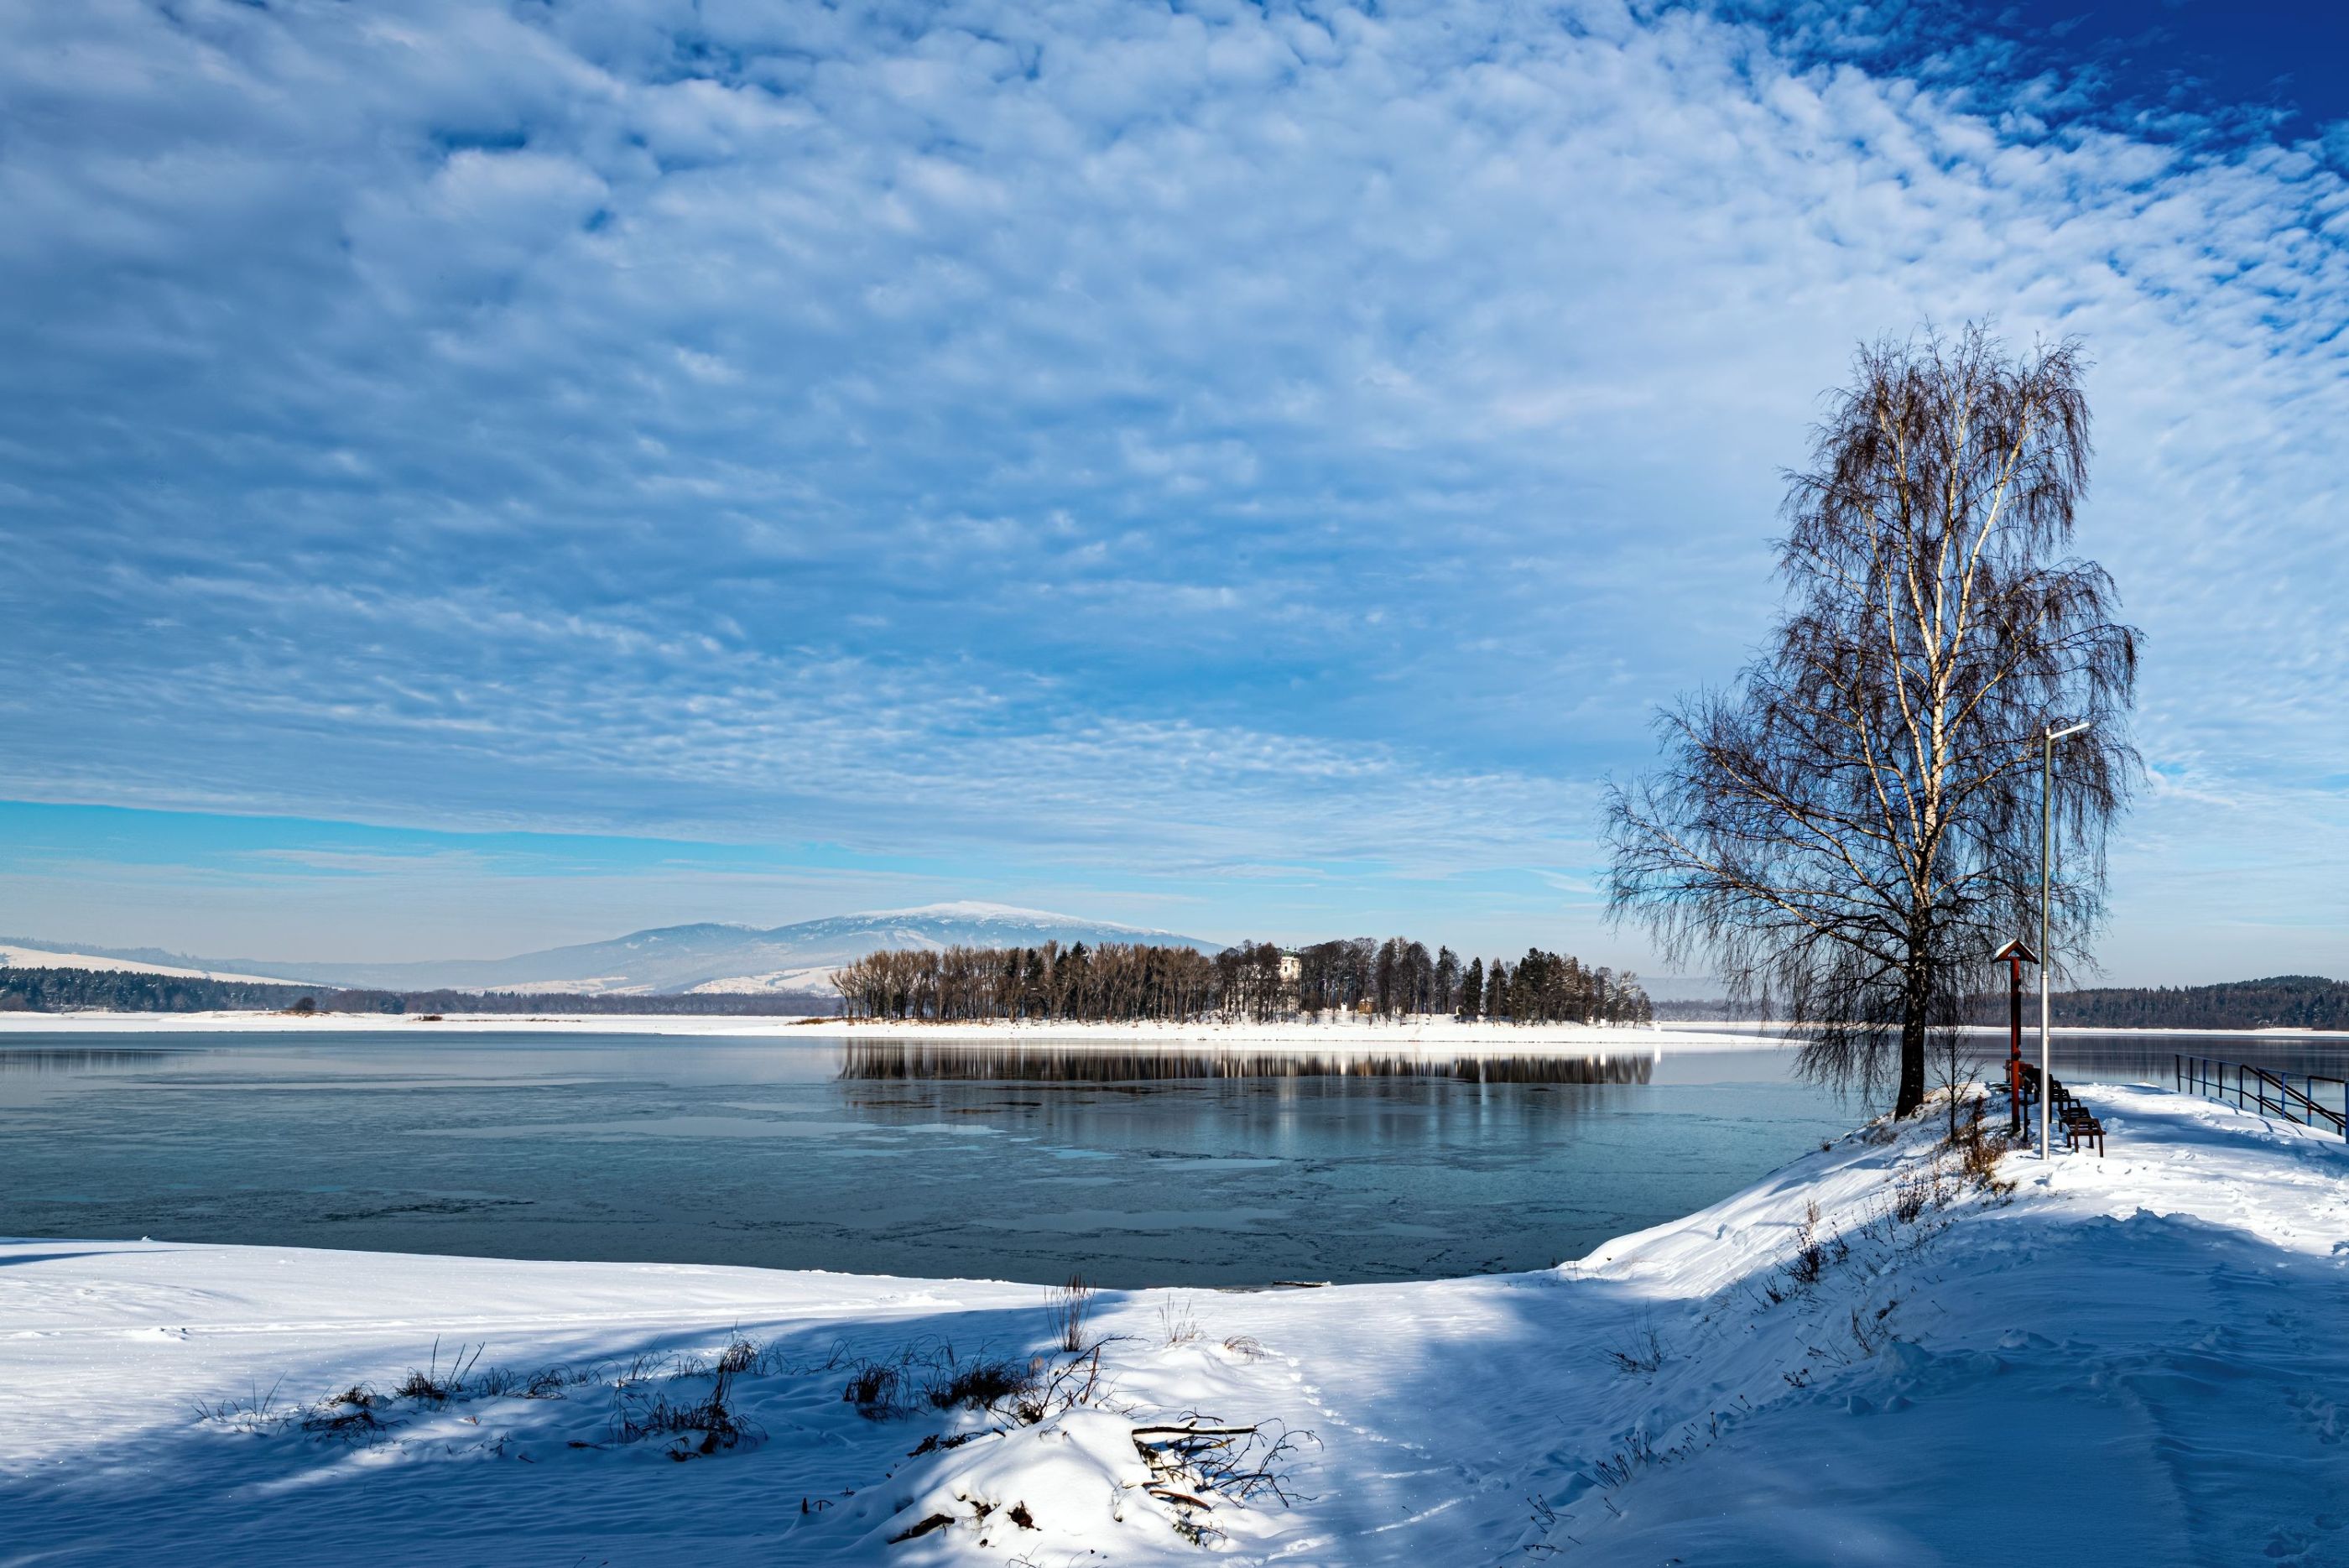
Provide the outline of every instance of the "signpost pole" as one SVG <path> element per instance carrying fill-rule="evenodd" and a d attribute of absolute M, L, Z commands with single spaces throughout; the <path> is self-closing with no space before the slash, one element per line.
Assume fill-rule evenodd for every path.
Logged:
<path fill-rule="evenodd" d="M 2017 950 L 2009 952 L 2010 972 L 2010 1057 L 2009 1062 L 2010 1113 L 2009 1137 L 2013 1137 L 2022 1132 L 2022 1101 L 2021 1045 L 2022 1029 L 2021 953 Z"/>
<path fill-rule="evenodd" d="M 2009 1053 L 2007 1070 L 2010 1098 L 2009 1138 L 2020 1137 L 2024 1129 L 2024 1064 L 2022 1058 L 2023 1007 L 2021 968 L 2023 963 L 2039 961 L 2026 943 L 2018 938 L 2008 941 L 1992 955 L 1992 962 L 2004 961 L 2010 965 Z"/>

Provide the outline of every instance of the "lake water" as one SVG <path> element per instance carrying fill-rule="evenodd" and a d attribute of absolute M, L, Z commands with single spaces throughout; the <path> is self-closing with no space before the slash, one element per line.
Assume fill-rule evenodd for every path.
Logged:
<path fill-rule="evenodd" d="M 1234 1285 L 1432 1277 L 1545 1266 L 1723 1197 L 1868 1114 L 1791 1077 L 1782 1051 L 1630 1052 L 1607 1058 L 1376 1056 L 906 1044 L 798 1032 L 781 1040 L 439 1033 L 423 1042 L 369 1035 L 9 1035 L 0 1050 L 0 1234 L 129 1237 L 545 1258 L 705 1262 L 1051 1282 L 1080 1270 L 1097 1283 Z M 2168 1079 L 2168 1042 L 2158 1064 L 2140 1048 L 2105 1076 Z"/>

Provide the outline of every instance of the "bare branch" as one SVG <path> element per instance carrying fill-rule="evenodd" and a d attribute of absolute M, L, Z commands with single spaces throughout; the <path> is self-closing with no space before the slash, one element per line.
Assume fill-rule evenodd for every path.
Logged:
<path fill-rule="evenodd" d="M 2090 718 L 2095 728 L 2063 743 L 2054 962 L 2081 960 L 2103 913 L 2106 835 L 2126 804 L 2137 763 L 2125 727 L 2134 693 L 2137 633 L 2116 621 L 2113 584 L 2099 566 L 2063 557 L 2086 479 L 2089 443 L 2080 348 L 2068 340 L 2013 358 L 1980 326 L 1950 341 L 1936 335 L 1864 347 L 1814 438 L 1811 467 L 1789 475 L 1778 570 L 1790 587 L 1787 611 L 1731 694 L 1705 693 L 1659 716 L 1663 765 L 1630 788 L 1609 791 L 1610 912 L 1645 925 L 1668 958 L 1713 963 L 1736 996 L 1806 1039 L 1805 1067 L 1827 1081 L 1873 1093 L 1898 1071 L 1896 1108 L 1906 1115 L 1922 1100 L 1927 1033 L 1951 1021 L 1998 942 L 2027 927 L 2037 858 L 2037 735 L 2050 720 Z"/>

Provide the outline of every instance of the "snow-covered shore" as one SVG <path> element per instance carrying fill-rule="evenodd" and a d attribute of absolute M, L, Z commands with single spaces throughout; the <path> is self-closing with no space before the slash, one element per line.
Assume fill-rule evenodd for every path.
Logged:
<path fill-rule="evenodd" d="M 175 1013 L 80 1012 L 0 1013 L 0 1041 L 22 1033 L 135 1033 L 168 1035 L 255 1032 L 295 1034 L 355 1033 L 414 1038 L 453 1033 L 667 1035 L 706 1038 L 804 1038 L 813 1034 L 926 1043 L 1133 1046 L 1164 1044 L 1190 1048 L 1291 1046 L 1388 1051 L 1429 1046 L 1525 1054 L 1616 1054 L 1664 1048 L 1717 1050 L 1780 1044 L 1775 1036 L 1661 1026 L 1513 1025 L 1428 1019 L 1385 1022 L 1342 1018 L 1315 1023 L 949 1023 L 664 1014 L 454 1013 L 427 1017 L 416 1015 L 228 1012 Z"/>
<path fill-rule="evenodd" d="M 1035 1287 L 695 1267 L 530 1262 L 109 1241 L 0 1242 L 0 1562 L 966 1562 L 1469 1563 L 1558 1556 L 1600 1563 L 1952 1563 L 2023 1540 L 2102 1563 L 2349 1562 L 2349 1155 L 2339 1140 L 2168 1092 L 2097 1089 L 2111 1156 L 2007 1157 L 2004 1196 L 1967 1181 L 1921 1124 L 1887 1139 L 1859 1132 L 1719 1204 L 1545 1273 L 1339 1289 L 1105 1293 L 1084 1333 L 1100 1357 L 1050 1393 L 938 1408 L 922 1392 L 990 1360 L 1014 1382 L 1066 1368 Z M 1166 1426 L 1257 1427 L 1252 1458 L 1290 1498 L 1216 1479 L 1213 1453 L 1182 1468 Z M 746 1426 L 731 1448 L 694 1427 L 626 1440 L 630 1428 L 708 1400 L 719 1356 L 740 1343 L 726 1405 Z M 392 1394 L 412 1367 L 445 1381 L 463 1345 L 485 1347 L 448 1400 Z M 843 1395 L 870 1367 L 871 1416 Z M 326 1402 L 356 1386 L 380 1403 Z"/>
<path fill-rule="evenodd" d="M 1268 1023 L 957 1023 L 758 1016 L 484 1012 L 414 1015 L 231 1011 L 176 1013 L 90 1011 L 0 1012 L 0 1041 L 27 1033 L 182 1034 L 247 1033 L 428 1036 L 430 1033 L 665 1035 L 709 1038 L 802 1038 L 812 1033 L 941 1043 L 1131 1046 L 1160 1043 L 1195 1046 L 1306 1047 L 1391 1051 L 1396 1048 L 1440 1047 L 1515 1054 L 1611 1054 L 1656 1049 L 1715 1051 L 1782 1046 L 1783 1034 L 1766 1023 L 1733 1021 L 1644 1026 L 1522 1025 L 1425 1018 L 1390 1022 L 1345 1017 Z M 2248 1044 L 2349 1041 L 2349 1033 L 2284 1029 L 2231 1031 L 2064 1027 L 2059 1035 L 2156 1042 L 2176 1036 L 2237 1036 Z M 2005 1029 L 1982 1026 L 1969 1033 L 2003 1037 Z"/>

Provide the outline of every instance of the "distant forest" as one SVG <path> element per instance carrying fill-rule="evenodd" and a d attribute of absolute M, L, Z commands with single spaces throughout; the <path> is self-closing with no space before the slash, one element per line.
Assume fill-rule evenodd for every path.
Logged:
<path fill-rule="evenodd" d="M 1456 954 L 1403 938 L 1320 942 L 1287 955 L 1275 944 L 1242 942 L 1210 957 L 1188 948 L 1110 943 L 1069 948 L 904 950 L 877 950 L 835 971 L 833 983 L 849 1017 L 942 1021 L 1189 1022 L 1216 1018 L 1253 1022 L 1341 1012 L 1389 1017 L 1424 1014 L 1507 1022 L 1647 1023 L 1653 1014 L 1636 977 L 1532 949 L 1513 967 L 1473 959 L 1464 970 Z"/>
<path fill-rule="evenodd" d="M 1647 1023 L 1727 1018 L 1723 1001 L 1651 1002 L 1635 977 L 1535 949 L 1515 963 L 1472 959 L 1464 970 L 1453 952 L 1407 940 L 1360 939 L 1319 943 L 1293 952 L 1294 979 L 1283 981 L 1281 949 L 1245 942 L 1212 958 L 1185 948 L 1124 947 L 876 952 L 840 971 L 841 1006 L 853 1016 L 874 1018 L 1099 1020 L 1317 1017 L 1334 1012 L 1414 1013 L 1507 1022 Z M 805 1017 L 833 1013 L 835 1004 L 816 995 L 761 993 L 582 994 L 347 990 L 71 969 L 0 968 L 0 1011 L 58 1012 L 80 1009 L 158 1012 L 260 1010 L 354 1013 L 657 1014 Z M 2349 1032 L 2349 982 L 2313 976 L 2285 976 L 2193 987 L 2100 988 L 2056 993 L 2054 1012 L 2060 1026 L 2209 1029 L 2302 1028 Z M 2003 1023 L 2003 996 L 1980 1002 L 1979 1022 Z"/>
<path fill-rule="evenodd" d="M 2349 982 L 2315 976 L 2296 975 L 2188 987 L 2092 988 L 2054 993 L 2052 1010 L 2057 1027 L 2149 1028 L 2226 1030 L 2279 1028 L 2349 1031 Z M 1727 1001 L 1665 1002 L 1655 1005 L 1657 1017 L 1669 1021 L 1721 1020 L 1733 1015 Z M 1977 1000 L 1971 1011 L 1977 1023 L 2003 1024 L 2007 1016 L 2007 998 L 2002 993 Z M 2026 1022 L 2036 1024 L 2035 992 L 2026 1001 Z"/>
<path fill-rule="evenodd" d="M 833 1009 L 825 1000 L 812 996 L 737 993 L 657 995 L 479 992 L 447 990 L 405 992 L 242 982 L 124 971 L 0 967 L 0 1011 L 57 1012 L 83 1009 L 153 1012 L 266 1010 L 352 1014 L 508 1013 L 626 1014 L 631 1013 L 734 1016 L 805 1016 L 828 1014 Z"/>
<path fill-rule="evenodd" d="M 2060 1023 L 2079 1026 L 2225 1029 L 2292 1028 L 2349 1031 L 2349 982 L 2316 976 L 2296 975 L 2189 987 L 2099 988 L 2060 993 L 2055 1001 Z M 2004 1021 L 2002 999 L 1993 1022 Z"/>

